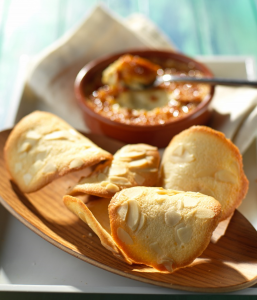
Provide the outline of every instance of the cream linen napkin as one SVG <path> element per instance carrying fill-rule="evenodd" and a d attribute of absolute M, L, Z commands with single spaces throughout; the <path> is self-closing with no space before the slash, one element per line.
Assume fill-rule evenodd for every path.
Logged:
<path fill-rule="evenodd" d="M 222 132 L 236 144 L 242 154 L 246 151 L 254 139 L 257 135 L 257 111 L 256 107 L 257 101 L 257 89 L 244 87 L 236 88 L 216 86 L 215 95 L 212 104 L 213 110 L 213 114 L 210 126 Z"/>
<path fill-rule="evenodd" d="M 72 30 L 34 59 L 29 72 L 28 81 L 29 87 L 59 115 L 76 128 L 87 131 L 80 112 L 76 104 L 73 88 L 75 78 L 80 69 L 88 62 L 103 55 L 133 48 L 157 48 L 177 50 L 169 39 L 149 20 L 143 16 L 138 14 L 134 14 L 126 19 L 122 19 L 116 16 L 102 5 L 97 5 L 90 13 L 77 27 Z M 257 110 L 255 107 L 257 103 L 257 89 L 245 88 L 233 88 L 217 86 L 213 104 L 214 113 L 211 126 L 216 129 L 221 131 L 237 145 L 242 153 L 245 152 L 248 147 L 257 134 Z"/>
<path fill-rule="evenodd" d="M 76 104 L 74 92 L 74 81 L 77 74 L 82 67 L 90 61 L 107 54 L 134 48 L 150 48 L 175 49 L 167 38 L 156 28 L 154 24 L 148 21 L 146 27 L 146 19 L 141 18 L 137 15 L 132 16 L 125 21 L 116 16 L 103 5 L 97 5 L 83 21 L 83 22 L 73 29 L 33 60 L 29 70 L 28 79 L 28 85 L 41 99 L 49 104 L 59 116 L 63 118 L 73 126 L 82 130 L 87 131 L 80 112 Z"/>

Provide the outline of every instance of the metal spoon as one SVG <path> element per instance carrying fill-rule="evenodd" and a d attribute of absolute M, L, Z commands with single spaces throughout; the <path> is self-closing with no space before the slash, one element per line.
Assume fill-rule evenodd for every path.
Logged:
<path fill-rule="evenodd" d="M 204 83 L 212 85 L 235 86 L 247 86 L 256 87 L 257 89 L 257 81 L 252 81 L 240 79 L 236 79 L 218 78 L 204 78 L 181 76 L 175 76 L 168 74 L 166 74 L 162 76 L 158 76 L 153 84 L 153 86 L 158 86 L 162 83 L 169 82 L 183 82 L 200 83 Z"/>

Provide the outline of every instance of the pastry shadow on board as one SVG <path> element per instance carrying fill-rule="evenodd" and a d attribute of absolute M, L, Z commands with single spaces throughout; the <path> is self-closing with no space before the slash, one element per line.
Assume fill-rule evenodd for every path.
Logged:
<path fill-rule="evenodd" d="M 52 213 L 46 212 L 38 206 L 38 201 L 33 199 L 37 198 L 36 194 L 45 194 L 47 197 L 50 196 L 52 190 L 56 190 L 56 185 L 64 187 L 70 180 L 66 178 L 73 174 L 69 174 L 57 180 L 41 190 L 32 194 L 24 194 L 14 182 L 10 180 L 11 187 L 20 201 L 34 216 L 34 222 L 31 224 L 42 231 L 65 247 L 75 251 L 72 255 L 77 256 L 75 252 L 81 254 L 82 260 L 87 261 L 86 259 L 90 251 L 90 258 L 98 260 L 100 256 L 102 264 L 107 259 L 115 265 L 120 264 L 120 270 L 125 271 L 129 265 L 115 257 L 112 253 L 102 246 L 98 237 L 89 227 L 89 226 L 79 219 L 64 206 L 60 192 L 57 197 L 52 199 L 55 203 L 53 204 Z M 62 209 L 62 214 L 64 218 L 60 218 L 60 214 L 55 217 L 55 209 L 60 212 Z M 40 224 L 36 225 L 36 219 L 40 220 Z M 100 254 L 97 250 L 97 247 L 101 249 Z M 44 225 L 45 225 L 47 232 L 43 229 Z M 143 268 L 139 264 L 138 269 Z M 125 267 L 121 267 L 123 263 Z"/>
<path fill-rule="evenodd" d="M 225 272 L 230 277 L 237 278 L 243 281 L 247 279 L 242 273 L 233 266 L 232 268 L 230 264 L 236 265 L 235 258 L 239 260 L 238 264 L 242 264 L 251 263 L 251 259 L 243 254 L 244 247 L 240 247 L 240 241 L 235 240 L 227 244 L 230 246 L 222 254 L 220 250 L 224 248 L 222 239 L 226 239 L 225 237 L 221 237 L 219 241 L 215 244 L 210 243 L 208 247 L 199 258 L 195 259 L 193 263 L 187 267 L 177 270 L 171 274 L 163 273 L 144 265 L 128 265 L 114 256 L 111 252 L 107 250 L 102 246 L 98 237 L 89 227 L 66 209 L 62 202 L 62 199 L 53 199 L 53 201 L 59 201 L 58 206 L 63 206 L 63 210 L 67 210 L 67 215 L 70 215 L 70 222 L 67 223 L 62 220 L 55 219 L 48 215 L 44 215 L 42 211 L 36 207 L 36 203 L 34 203 L 33 199 L 29 199 L 29 195 L 22 193 L 14 182 L 10 181 L 12 189 L 23 204 L 49 229 L 58 237 L 65 241 L 66 247 L 70 244 L 77 252 L 86 257 L 88 256 L 88 251 L 92 252 L 96 250 L 96 243 L 100 249 L 101 247 L 101 255 L 103 259 L 111 260 L 114 265 L 119 266 L 120 270 L 126 273 L 155 273 L 158 278 L 158 273 L 170 277 L 176 276 L 179 274 L 183 275 L 188 267 L 190 269 L 190 273 L 200 273 L 205 271 L 209 272 L 213 275 L 220 276 L 221 272 Z M 235 225 L 235 228 L 228 227 L 227 232 L 228 235 L 233 234 L 237 229 L 237 221 L 233 222 L 233 217 L 231 221 Z M 226 251 L 232 251 L 235 246 L 237 247 L 237 252 L 241 252 L 233 256 L 227 256 Z M 60 181 L 67 182 L 65 178 L 61 178 L 56 181 L 56 184 L 60 186 Z M 48 188 L 51 190 L 55 190 L 55 186 L 49 187 L 55 183 L 51 183 Z M 217 259 L 217 253 L 223 260 Z M 212 268 L 214 264 L 216 268 Z"/>

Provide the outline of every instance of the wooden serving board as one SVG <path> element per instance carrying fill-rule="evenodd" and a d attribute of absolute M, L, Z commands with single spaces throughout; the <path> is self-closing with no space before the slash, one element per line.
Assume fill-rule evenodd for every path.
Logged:
<path fill-rule="evenodd" d="M 69 186 L 75 183 L 81 173 L 74 173 L 57 180 L 37 192 L 29 194 L 23 194 L 11 180 L 6 170 L 3 155 L 3 146 L 11 130 L 0 132 L 0 196 L 0 201 L 5 208 L 30 229 L 49 242 L 72 255 L 93 265 L 128 278 L 168 288 L 199 292 L 228 292 L 250 287 L 257 282 L 257 232 L 247 220 L 237 211 L 235 213 L 224 236 L 215 244 L 210 243 L 205 252 L 188 267 L 178 270 L 171 274 L 160 273 L 148 267 L 140 265 L 128 265 L 116 258 L 102 246 L 99 239 L 88 226 L 71 213 L 63 204 L 62 198 Z M 103 148 L 114 153 L 122 144 L 103 137 L 90 134 L 89 138 Z"/>

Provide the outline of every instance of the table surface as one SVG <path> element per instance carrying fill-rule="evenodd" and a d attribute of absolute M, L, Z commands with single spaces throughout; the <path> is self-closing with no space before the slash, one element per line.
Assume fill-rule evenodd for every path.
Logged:
<path fill-rule="evenodd" d="M 135 12 L 143 14 L 156 23 L 177 47 L 182 52 L 191 56 L 208 55 L 254 56 L 257 62 L 257 0 L 217 0 L 213 1 L 205 0 L 128 0 L 124 1 L 114 0 L 105 0 L 105 5 L 122 17 L 126 17 Z M 13 84 L 16 77 L 20 56 L 24 54 L 32 56 L 38 53 L 51 44 L 81 20 L 82 20 L 92 7 L 100 1 L 93 0 L 0 0 L 0 130 L 4 127 L 10 107 L 10 103 L 13 92 Z"/>

